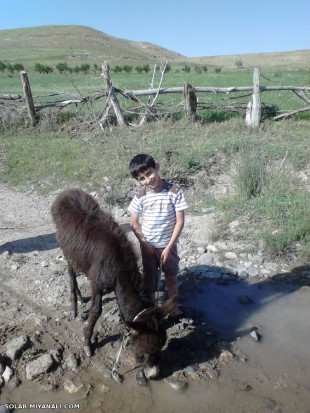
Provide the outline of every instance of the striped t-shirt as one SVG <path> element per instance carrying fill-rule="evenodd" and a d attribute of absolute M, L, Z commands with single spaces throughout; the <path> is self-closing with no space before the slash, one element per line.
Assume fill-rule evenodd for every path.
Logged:
<path fill-rule="evenodd" d="M 150 191 L 147 187 L 143 187 L 135 196 L 132 200 L 128 208 L 129 212 L 139 215 L 143 214 L 142 231 L 145 238 L 156 248 L 163 248 L 167 246 L 171 238 L 176 222 L 176 212 L 184 210 L 189 207 L 188 206 L 181 188 L 177 185 L 164 181 L 163 188 L 160 192 L 155 193 Z"/>

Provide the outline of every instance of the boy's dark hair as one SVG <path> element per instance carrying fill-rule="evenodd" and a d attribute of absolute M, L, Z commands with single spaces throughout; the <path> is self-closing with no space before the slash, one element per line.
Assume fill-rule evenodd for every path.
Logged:
<path fill-rule="evenodd" d="M 135 178 L 137 178 L 138 174 L 145 171 L 149 168 L 151 167 L 156 169 L 156 165 L 155 161 L 152 156 L 151 156 L 147 154 L 137 154 L 131 161 L 129 165 L 129 170 L 131 175 Z"/>

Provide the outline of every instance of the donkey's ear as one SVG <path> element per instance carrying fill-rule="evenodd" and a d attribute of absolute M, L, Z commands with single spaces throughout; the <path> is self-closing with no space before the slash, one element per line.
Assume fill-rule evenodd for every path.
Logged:
<path fill-rule="evenodd" d="M 158 310 L 157 314 L 158 318 L 163 318 L 173 310 L 176 304 L 179 299 L 179 295 L 174 295 L 165 302 Z"/>
<path fill-rule="evenodd" d="M 130 329 L 132 334 L 136 335 L 140 333 L 144 328 L 142 323 L 134 321 L 125 321 L 125 325 Z"/>

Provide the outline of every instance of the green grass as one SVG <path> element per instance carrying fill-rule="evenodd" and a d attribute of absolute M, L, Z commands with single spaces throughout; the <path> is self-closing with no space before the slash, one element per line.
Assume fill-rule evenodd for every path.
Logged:
<path fill-rule="evenodd" d="M 128 204 L 127 192 L 137 187 L 128 174 L 127 167 L 130 160 L 136 153 L 151 153 L 161 163 L 161 173 L 168 179 L 179 183 L 187 189 L 192 213 L 200 213 L 204 207 L 215 206 L 221 211 L 220 236 L 224 235 L 227 222 L 242 216 L 249 224 L 239 236 L 262 240 L 272 255 L 288 251 L 294 241 L 303 241 L 305 255 L 310 257 L 309 248 L 306 240 L 310 240 L 309 192 L 305 185 L 301 185 L 297 177 L 297 172 L 309 173 L 310 143 L 309 120 L 287 120 L 275 123 L 263 123 L 258 132 L 247 129 L 242 115 L 238 118 L 227 119 L 222 112 L 206 112 L 201 115 L 202 122 L 189 123 L 184 119 L 145 123 L 144 127 L 130 128 L 117 128 L 112 122 L 101 132 L 95 118 L 104 108 L 104 101 L 99 100 L 94 103 L 58 111 L 40 111 L 39 124 L 33 129 L 28 127 L 27 113 L 6 112 L 2 119 L 3 127 L 0 144 L 2 164 L 1 169 L 1 181 L 25 190 L 33 186 L 42 192 L 68 186 L 80 186 L 86 189 L 102 191 L 104 177 L 108 177 L 113 191 L 104 193 L 105 201 L 109 204 Z M 103 89 L 105 85 L 99 73 L 66 75 L 57 74 L 42 75 L 30 70 L 29 76 L 34 96 L 64 90 L 68 93 L 86 95 L 90 90 Z M 251 84 L 252 72 L 225 69 L 220 74 L 210 73 L 204 74 L 177 72 L 168 73 L 164 79 L 163 87 L 182 86 L 185 81 L 197 86 L 239 86 Z M 151 74 L 116 74 L 110 73 L 115 86 L 122 89 L 139 89 L 148 87 Z M 280 95 L 276 92 L 261 96 L 268 98 L 270 104 L 276 105 L 282 110 L 298 108 L 302 103 L 291 91 Z M 297 70 L 293 72 L 265 73 L 267 77 L 298 85 L 304 84 L 308 72 Z M 22 93 L 19 76 L 8 77 L 4 72 L 0 76 L 3 93 Z M 226 175 L 231 183 L 227 196 L 219 200 L 211 190 L 220 175 Z M 177 95 L 159 96 L 159 103 L 174 106 L 183 98 Z M 221 102 L 227 95 L 210 94 L 203 97 Z M 135 104 L 120 98 L 122 107 L 133 108 Z M 159 78 L 158 74 L 153 84 L 156 88 Z M 191 187 L 195 187 L 195 197 L 191 191 Z"/>
<path fill-rule="evenodd" d="M 35 105 L 46 102 L 70 99 L 73 95 L 79 97 L 88 95 L 91 91 L 102 90 L 107 87 L 101 76 L 100 71 L 91 71 L 87 74 L 61 74 L 56 71 L 51 74 L 40 74 L 34 71 L 33 67 L 28 67 L 27 70 Z M 194 86 L 211 86 L 215 87 L 246 86 L 252 85 L 252 70 L 225 69 L 219 74 L 212 72 L 197 74 L 194 70 L 189 73 L 174 69 L 165 75 L 162 87 L 182 87 L 186 81 Z M 269 79 L 273 79 L 273 83 L 261 78 L 261 84 L 281 85 L 293 85 L 300 86 L 308 84 L 310 74 L 304 70 L 297 70 L 293 71 L 285 70 L 280 71 L 276 74 L 271 70 L 262 70 L 262 74 Z M 263 103 L 283 111 L 297 109 L 306 105 L 291 90 L 282 92 L 263 92 L 261 98 Z M 115 87 L 125 90 L 148 89 L 152 74 L 139 74 L 134 72 L 130 74 L 122 73 L 115 73 L 110 71 L 111 78 Z M 242 93 L 223 94 L 205 93 L 197 93 L 198 101 L 204 103 L 221 104 L 229 104 L 234 102 L 246 104 L 250 100 L 250 96 L 237 99 Z M 1 89 L 2 93 L 23 95 L 22 86 L 19 74 L 15 73 L 10 77 L 6 71 L 0 74 Z M 241 110 L 238 114 L 234 112 L 226 112 L 219 110 L 204 110 L 197 113 L 205 121 L 223 121 L 232 116 L 244 116 L 245 110 Z M 162 109 L 175 108 L 183 98 L 182 94 L 170 94 L 168 95 L 160 95 L 157 100 L 156 112 L 160 113 Z M 122 110 L 135 110 L 137 104 L 118 95 Z M 94 102 L 94 110 L 99 115 L 104 105 L 104 99 Z M 56 92 L 65 92 L 62 96 L 37 97 L 50 94 Z M 157 72 L 154 83 L 155 88 L 159 85 L 160 75 Z M 308 119 L 310 115 L 308 112 L 299 115 L 299 117 Z M 142 102 L 147 103 L 149 97 L 140 97 Z M 75 111 L 75 108 L 71 106 L 69 110 Z M 127 115 L 133 120 L 134 115 Z"/>

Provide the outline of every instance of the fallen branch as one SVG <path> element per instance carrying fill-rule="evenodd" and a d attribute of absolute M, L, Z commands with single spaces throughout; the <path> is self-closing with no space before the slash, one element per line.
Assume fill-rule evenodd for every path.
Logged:
<path fill-rule="evenodd" d="M 20 95 L 4 94 L 0 94 L 0 99 L 5 100 L 20 100 L 24 98 Z"/>
<path fill-rule="evenodd" d="M 276 121 L 281 119 L 286 118 L 293 115 L 303 112 L 310 111 L 310 106 L 304 108 L 292 111 L 279 115 L 275 117 L 270 118 L 270 120 Z"/>

